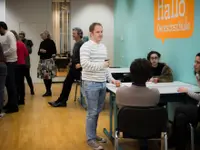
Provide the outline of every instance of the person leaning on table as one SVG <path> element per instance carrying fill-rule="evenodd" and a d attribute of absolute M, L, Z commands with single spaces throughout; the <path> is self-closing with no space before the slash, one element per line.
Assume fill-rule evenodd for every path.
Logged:
<path fill-rule="evenodd" d="M 200 107 L 199 109 L 200 103 L 200 94 L 195 93 L 192 91 L 184 87 L 180 87 L 178 90 L 178 92 L 183 93 L 185 93 L 192 98 L 198 101 L 197 107 L 196 105 L 184 105 L 177 108 L 176 109 L 174 118 L 173 129 L 173 133 L 171 137 L 169 139 L 169 148 L 175 147 L 176 149 L 177 150 L 186 150 L 186 147 L 190 137 L 188 127 L 189 123 L 191 123 L 195 128 L 200 120 Z M 198 53 L 195 58 L 194 69 L 194 73 L 195 73 L 198 85 L 200 86 L 200 80 L 199 76 L 200 72 L 200 53 Z"/>
<path fill-rule="evenodd" d="M 151 68 L 152 78 L 151 76 L 150 82 L 158 83 L 159 82 L 173 82 L 173 74 L 171 69 L 167 64 L 163 63 L 160 62 L 160 60 L 161 54 L 159 52 L 155 51 L 152 51 L 148 53 L 147 58 L 150 62 L 152 67 Z"/>

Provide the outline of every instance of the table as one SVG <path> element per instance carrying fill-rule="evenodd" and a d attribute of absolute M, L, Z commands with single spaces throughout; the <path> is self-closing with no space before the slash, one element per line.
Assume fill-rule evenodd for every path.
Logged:
<path fill-rule="evenodd" d="M 128 68 L 110 68 L 108 69 L 111 74 L 116 73 L 130 73 L 130 69 Z"/>
<path fill-rule="evenodd" d="M 180 87 L 186 87 L 195 92 L 200 92 L 200 88 L 194 85 L 177 81 L 169 83 L 156 83 L 158 84 L 147 82 L 146 85 L 149 88 L 157 88 L 159 91 L 161 96 L 160 101 L 163 102 L 180 102 L 180 99 L 184 101 L 180 96 L 184 96 L 187 94 L 183 93 L 180 93 L 176 90 Z M 115 101 L 115 97 L 116 91 L 118 88 L 114 85 L 110 83 L 108 83 L 107 86 L 107 88 L 110 93 L 109 106 L 110 104 L 110 114 L 109 112 L 110 120 L 110 126 L 109 130 L 105 128 L 104 127 L 103 131 L 107 137 L 111 140 L 112 143 L 114 143 L 114 139 L 113 134 L 114 133 L 115 133 L 115 129 L 117 128 L 117 115 L 118 109 Z M 132 83 L 122 83 L 121 87 L 126 86 L 131 86 Z M 114 131 L 113 133 L 113 114 L 114 116 Z M 173 96 L 178 97 L 175 99 L 171 98 L 169 97 Z"/>

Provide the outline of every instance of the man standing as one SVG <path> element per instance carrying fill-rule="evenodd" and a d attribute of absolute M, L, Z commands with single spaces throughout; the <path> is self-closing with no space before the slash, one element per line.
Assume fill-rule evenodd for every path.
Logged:
<path fill-rule="evenodd" d="M 32 53 L 32 49 L 33 45 L 32 41 L 25 38 L 25 32 L 21 31 L 19 34 L 19 37 L 21 40 L 26 46 L 28 50 L 29 55 L 26 57 L 26 64 L 25 77 L 30 88 L 31 95 L 34 95 L 34 89 L 31 76 L 30 75 L 30 66 L 31 68 L 30 61 L 30 54 Z"/>
<path fill-rule="evenodd" d="M 73 39 L 74 39 L 76 43 L 74 45 L 72 59 L 72 64 L 71 64 L 69 72 L 63 84 L 62 92 L 61 92 L 60 96 L 56 101 L 52 102 L 47 102 L 53 107 L 66 107 L 66 103 L 68 99 L 71 89 L 72 85 L 75 79 L 76 80 L 80 80 L 81 73 L 80 56 L 80 48 L 84 42 L 83 41 L 82 39 L 83 35 L 83 31 L 79 28 L 74 28 L 73 31 Z"/>
<path fill-rule="evenodd" d="M 6 23 L 4 22 L 0 22 L 0 33 L 2 37 L 3 35 L 2 41 L 0 41 L 1 42 L 5 58 L 6 58 L 7 71 L 6 84 L 5 84 L 7 89 L 8 97 L 8 102 L 6 108 L 6 113 L 9 113 L 18 112 L 18 105 L 17 92 L 15 78 L 15 68 L 17 60 L 17 52 L 16 39 L 13 33 L 9 31 Z"/>
<path fill-rule="evenodd" d="M 103 107 L 106 94 L 106 81 L 112 82 L 117 84 L 117 80 L 116 82 L 112 77 L 110 73 L 108 73 L 109 62 L 107 56 L 107 50 L 104 44 L 100 43 L 102 39 L 103 35 L 103 28 L 101 24 L 99 23 L 92 23 L 89 28 L 91 40 L 87 41 L 89 42 L 84 43 L 80 50 L 80 55 L 81 65 L 83 69 L 82 73 L 83 87 L 85 94 L 87 102 L 87 113 L 86 126 L 87 142 L 89 146 L 95 150 L 100 150 L 104 148 L 96 142 L 104 143 L 107 141 L 106 140 L 96 135 L 96 131 L 99 114 L 101 111 Z"/>

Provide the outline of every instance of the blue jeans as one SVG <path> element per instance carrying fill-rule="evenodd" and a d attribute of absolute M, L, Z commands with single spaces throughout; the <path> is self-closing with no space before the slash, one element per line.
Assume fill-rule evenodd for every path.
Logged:
<path fill-rule="evenodd" d="M 4 94 L 5 84 L 7 72 L 7 66 L 5 64 L 1 63 L 0 66 L 0 114 L 3 108 L 4 96 Z"/>
<path fill-rule="evenodd" d="M 87 105 L 87 114 L 86 125 L 86 129 L 87 141 L 96 139 L 96 131 L 99 114 L 101 111 L 103 107 L 106 94 L 106 82 L 97 82 L 87 81 L 83 81 L 84 91 L 86 97 Z"/>

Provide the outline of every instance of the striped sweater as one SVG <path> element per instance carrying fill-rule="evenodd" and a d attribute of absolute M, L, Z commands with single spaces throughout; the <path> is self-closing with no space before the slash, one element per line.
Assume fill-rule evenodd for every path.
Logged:
<path fill-rule="evenodd" d="M 187 94 L 192 98 L 198 101 L 199 101 L 197 106 L 199 107 L 200 105 L 200 94 L 199 93 L 195 93 L 191 91 L 187 91 L 189 92 Z"/>
<path fill-rule="evenodd" d="M 98 44 L 91 40 L 88 40 L 90 41 L 84 43 L 81 48 L 80 51 L 80 60 L 82 68 L 82 80 L 89 81 L 100 82 L 104 82 L 108 80 L 110 83 L 113 79 L 111 73 L 107 70 L 109 69 L 104 67 L 104 63 L 107 58 L 107 49 L 104 44 L 100 43 Z"/>

